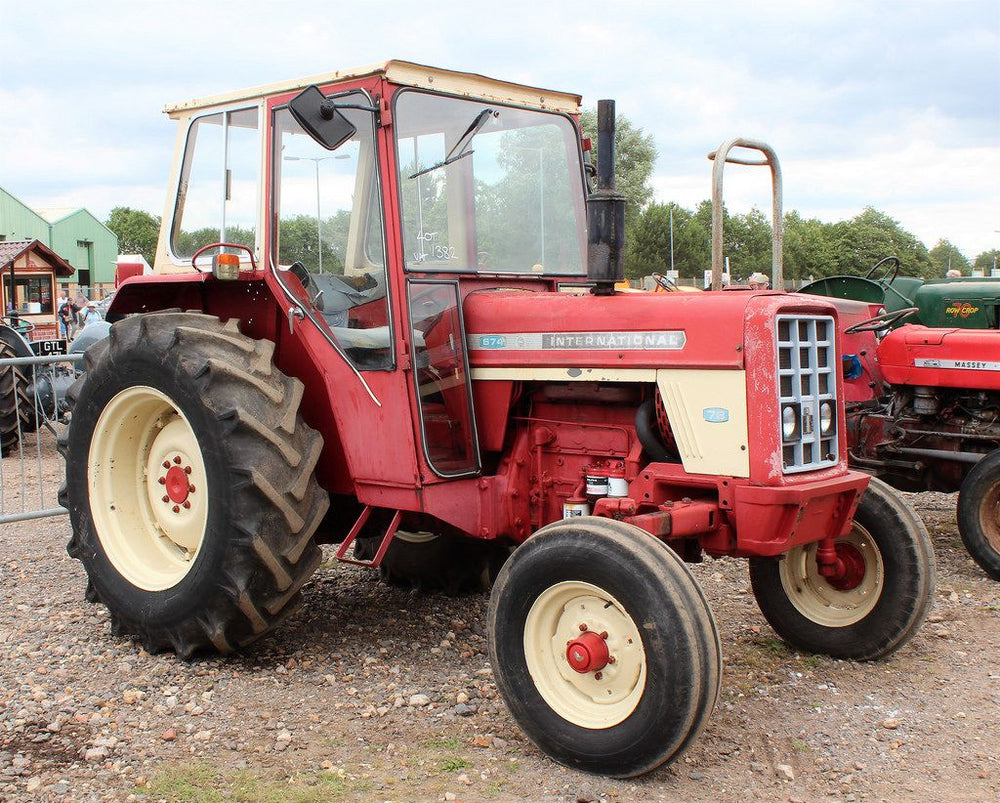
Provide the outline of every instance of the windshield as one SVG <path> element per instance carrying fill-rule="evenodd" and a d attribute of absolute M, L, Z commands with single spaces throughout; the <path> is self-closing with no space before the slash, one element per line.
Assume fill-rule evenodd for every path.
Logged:
<path fill-rule="evenodd" d="M 585 275 L 586 227 L 583 180 L 576 131 L 567 116 L 404 90 L 398 97 L 395 110 L 396 138 L 404 255 L 407 269 L 465 272 L 576 275 Z"/>

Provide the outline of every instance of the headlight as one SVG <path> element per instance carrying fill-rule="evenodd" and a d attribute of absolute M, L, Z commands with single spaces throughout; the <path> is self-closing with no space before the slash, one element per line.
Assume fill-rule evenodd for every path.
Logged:
<path fill-rule="evenodd" d="M 799 431 L 800 425 L 799 404 L 788 404 L 783 407 L 781 415 L 782 425 L 782 434 L 784 440 L 791 440 L 795 438 Z"/>
<path fill-rule="evenodd" d="M 819 407 L 820 430 L 823 435 L 828 434 L 833 431 L 835 420 L 835 409 L 832 401 L 823 401 Z"/>

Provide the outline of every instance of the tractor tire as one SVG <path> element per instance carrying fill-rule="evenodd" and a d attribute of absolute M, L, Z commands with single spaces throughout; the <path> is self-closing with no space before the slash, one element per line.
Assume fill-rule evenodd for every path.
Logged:
<path fill-rule="evenodd" d="M 635 526 L 602 518 L 584 517 L 560 521 L 541 529 L 516 550 L 500 572 L 491 595 L 488 617 L 489 652 L 497 685 L 511 713 L 527 736 L 552 759 L 584 771 L 625 778 L 644 774 L 677 757 L 699 733 L 716 705 L 721 681 L 721 647 L 712 612 L 695 578 L 672 550 Z"/>
<path fill-rule="evenodd" d="M 321 562 L 321 552 L 312 537 L 330 502 L 313 475 L 323 441 L 297 414 L 304 387 L 272 366 L 273 343 L 242 336 L 234 319 L 224 324 L 213 316 L 170 311 L 124 319 L 86 353 L 87 372 L 67 393 L 74 408 L 71 424 L 60 443 L 67 465 L 62 500 L 69 510 L 72 530 L 68 553 L 82 562 L 89 577 L 87 598 L 108 606 L 113 634 L 134 636 L 149 653 L 171 650 L 184 659 L 208 650 L 225 654 L 264 635 L 295 607 L 302 587 Z"/>
<path fill-rule="evenodd" d="M 31 399 L 28 393 L 29 382 L 25 373 L 17 366 L 10 365 L 0 369 L 0 456 L 6 456 L 17 449 L 21 436 L 31 430 L 30 419 L 33 413 Z M 9 344 L 0 339 L 0 359 L 16 358 L 17 354 Z"/>
<path fill-rule="evenodd" d="M 776 633 L 794 648 L 847 660 L 870 660 L 880 658 L 901 647 L 916 632 L 931 606 L 934 586 L 935 563 L 931 541 L 923 523 L 895 491 L 881 481 L 873 478 L 859 505 L 851 532 L 836 541 L 837 554 L 847 566 L 846 576 L 831 582 L 819 573 L 816 561 L 817 543 L 796 547 L 780 558 L 752 558 L 749 563 L 751 586 L 761 611 Z"/>
<path fill-rule="evenodd" d="M 402 588 L 415 588 L 423 592 L 442 592 L 449 596 L 487 591 L 491 589 L 501 567 L 512 551 L 510 547 L 496 542 L 423 532 L 401 531 L 396 532 L 380 564 L 379 571 L 381 579 L 389 585 Z"/>
<path fill-rule="evenodd" d="M 1000 581 L 1000 448 L 989 454 L 973 467 L 961 485 L 957 506 L 958 527 L 963 541 L 969 553 L 990 578 Z"/>

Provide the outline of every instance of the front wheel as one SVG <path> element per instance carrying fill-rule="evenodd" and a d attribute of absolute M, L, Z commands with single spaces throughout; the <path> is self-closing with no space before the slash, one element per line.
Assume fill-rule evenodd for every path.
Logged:
<path fill-rule="evenodd" d="M 903 645 L 915 633 L 932 603 L 935 565 L 931 541 L 923 523 L 897 493 L 880 480 L 873 478 L 859 505 L 851 530 L 836 541 L 836 551 L 842 571 L 835 578 L 821 576 L 816 562 L 817 542 L 796 547 L 780 558 L 753 558 L 749 566 L 753 593 L 764 616 L 780 637 L 794 647 L 847 660 L 869 660 L 883 657 Z"/>
<path fill-rule="evenodd" d="M 490 654 L 499 690 L 512 714 L 529 738 L 554 760 L 582 770 L 619 777 L 633 777 L 652 770 L 677 756 L 698 734 L 715 707 L 721 679 L 721 647 L 712 613 L 698 583 L 673 551 L 636 527 L 611 520 L 586 517 L 558 522 L 543 528 L 515 551 L 498 576 L 490 599 L 488 629 Z"/>
<path fill-rule="evenodd" d="M 1000 580 L 1000 450 L 995 450 L 975 465 L 964 480 L 960 489 L 957 507 L 958 526 L 963 541 L 971 556 L 984 570 L 991 579 Z"/>

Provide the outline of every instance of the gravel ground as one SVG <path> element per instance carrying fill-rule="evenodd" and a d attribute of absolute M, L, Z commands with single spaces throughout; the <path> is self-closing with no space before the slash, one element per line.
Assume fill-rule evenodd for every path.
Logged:
<path fill-rule="evenodd" d="M 305 603 L 278 631 L 234 658 L 185 663 L 169 655 L 151 656 L 132 642 L 111 636 L 106 610 L 84 602 L 85 573 L 64 551 L 70 528 L 66 517 L 1 526 L 6 552 L 0 586 L 0 798 L 7 801 L 84 801 L 569 800 L 975 801 L 1000 800 L 1000 584 L 987 580 L 966 555 L 956 532 L 952 494 L 908 494 L 933 533 L 939 568 L 935 607 L 918 637 L 886 661 L 861 664 L 793 653 L 776 638 L 755 606 L 742 560 L 709 561 L 694 568 L 714 608 L 726 657 L 721 700 L 706 730 L 685 755 L 671 765 L 637 781 L 615 781 L 571 771 L 551 762 L 523 737 L 499 700 L 486 653 L 486 595 L 448 597 L 388 588 L 372 572 L 327 560 L 305 590 Z M 39 463 L 46 483 L 55 483 L 62 462 L 47 445 Z M 9 469 L 4 476 L 7 510 L 21 491 Z"/>

